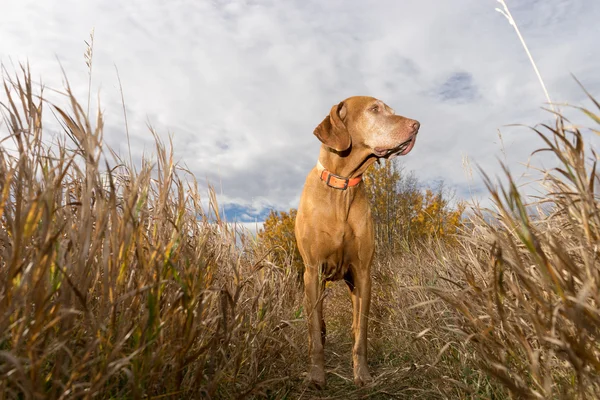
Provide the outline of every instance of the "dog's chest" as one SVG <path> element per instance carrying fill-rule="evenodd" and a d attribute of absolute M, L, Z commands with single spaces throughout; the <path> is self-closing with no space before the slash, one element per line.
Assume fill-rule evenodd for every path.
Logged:
<path fill-rule="evenodd" d="M 323 272 L 326 279 L 331 281 L 343 279 L 351 267 L 356 268 L 361 268 L 365 262 L 371 258 L 373 250 L 373 237 L 365 232 L 358 236 L 356 230 L 349 228 L 342 230 L 338 230 L 335 234 L 330 243 L 330 251 L 323 264 Z"/>

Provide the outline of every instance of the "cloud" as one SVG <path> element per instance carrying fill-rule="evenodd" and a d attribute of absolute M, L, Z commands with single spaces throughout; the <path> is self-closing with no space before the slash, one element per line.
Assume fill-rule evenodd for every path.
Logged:
<path fill-rule="evenodd" d="M 83 59 L 84 43 L 92 26 L 95 30 L 92 93 L 99 93 L 107 120 L 105 141 L 126 155 L 123 114 L 115 64 L 120 74 L 132 138 L 132 153 L 136 159 L 152 151 L 152 137 L 145 125 L 149 121 L 165 141 L 171 134 L 177 160 L 189 167 L 202 184 L 207 179 L 218 187 L 220 201 L 260 215 L 270 208 L 285 209 L 296 207 L 306 175 L 316 162 L 320 143 L 311 133 L 333 104 L 351 95 L 364 94 L 380 98 L 401 114 L 421 121 L 422 127 L 415 150 L 401 161 L 423 181 L 442 179 L 462 193 L 483 193 L 479 176 L 470 182 L 461 166 L 464 153 L 492 175 L 500 171 L 496 158 L 505 158 L 518 176 L 525 169 L 517 163 L 526 161 L 540 141 L 526 129 L 502 127 L 514 123 L 532 124 L 553 119 L 540 108 L 546 100 L 513 29 L 495 9 L 497 2 L 476 0 L 436 1 L 331 1 L 279 2 L 272 0 L 183 0 L 175 3 L 152 0 L 52 1 L 10 0 L 10 6 L 3 7 L 3 23 L 0 27 L 0 59 L 5 63 L 29 60 L 36 77 L 40 76 L 50 87 L 62 86 L 59 59 L 79 99 L 87 99 L 88 72 Z M 600 93 L 600 54 L 595 52 L 600 6 L 597 2 L 544 1 L 508 2 L 555 101 L 590 105 L 569 74 L 574 73 L 592 93 Z M 504 154 L 498 139 L 499 126 L 503 136 Z"/>

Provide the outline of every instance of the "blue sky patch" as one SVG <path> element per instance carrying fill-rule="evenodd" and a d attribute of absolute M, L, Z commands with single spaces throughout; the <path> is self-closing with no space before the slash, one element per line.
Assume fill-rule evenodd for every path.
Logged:
<path fill-rule="evenodd" d="M 476 100 L 479 96 L 477 87 L 474 82 L 471 74 L 467 72 L 456 72 L 449 77 L 441 86 L 438 91 L 438 94 L 443 101 L 468 102 Z"/>
<path fill-rule="evenodd" d="M 265 220 L 269 214 L 270 210 L 269 208 L 265 208 L 258 210 L 252 207 L 248 207 L 241 205 L 231 203 L 227 204 L 221 205 L 221 210 L 222 216 L 224 212 L 225 217 L 228 222 L 261 222 Z"/>

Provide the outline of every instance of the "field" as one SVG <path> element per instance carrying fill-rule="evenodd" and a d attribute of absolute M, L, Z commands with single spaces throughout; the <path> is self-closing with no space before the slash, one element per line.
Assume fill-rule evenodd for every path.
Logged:
<path fill-rule="evenodd" d="M 495 206 L 489 210 L 471 207 L 453 244 L 434 238 L 405 252 L 378 251 L 375 268 L 369 343 L 369 361 L 375 382 L 359 390 L 352 384 L 350 299 L 343 284 L 328 285 L 325 306 L 328 333 L 326 351 L 328 388 L 318 392 L 303 381 L 308 358 L 302 288 L 291 262 L 275 263 L 267 248 L 249 233 L 220 219 L 214 191 L 202 192 L 189 172 L 174 163 L 172 151 L 156 137 L 155 162 L 134 167 L 103 145 L 103 116 L 99 112 L 92 119 L 67 88 L 63 104 L 49 104 L 33 84 L 27 68 L 4 79 L 3 136 L 9 136 L 0 148 L 0 399 L 127 398 L 328 398 L 424 398 L 600 398 L 600 277 L 599 273 L 600 215 L 598 211 L 596 156 L 585 144 L 584 135 L 558 114 L 555 124 L 536 131 L 557 159 L 554 168 L 542 172 L 546 196 L 537 205 L 522 196 L 506 168 L 506 185 L 486 181 Z M 46 113 L 56 115 L 64 130 L 51 144 L 42 122 Z M 597 110 L 583 110 L 598 134 L 600 104 Z"/>

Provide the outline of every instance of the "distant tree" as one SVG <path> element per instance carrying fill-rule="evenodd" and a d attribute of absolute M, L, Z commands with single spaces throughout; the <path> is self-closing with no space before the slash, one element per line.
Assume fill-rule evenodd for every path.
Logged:
<path fill-rule="evenodd" d="M 283 266 L 290 265 L 300 273 L 303 273 L 303 264 L 296 242 L 294 230 L 297 210 L 292 208 L 287 212 L 271 210 L 263 225 L 263 228 L 259 230 L 257 235 L 259 242 L 265 250 L 270 252 L 269 257 L 275 264 Z"/>
<path fill-rule="evenodd" d="M 407 174 L 393 162 L 384 160 L 371 167 L 364 177 L 365 185 L 369 198 L 374 222 L 376 242 L 387 251 L 399 251 L 399 245 L 413 245 L 433 237 L 451 243 L 455 242 L 455 234 L 462 223 L 461 217 L 465 207 L 464 202 L 453 202 L 452 194 L 441 181 L 436 187 L 423 190 L 417 178 L 411 173 Z"/>

